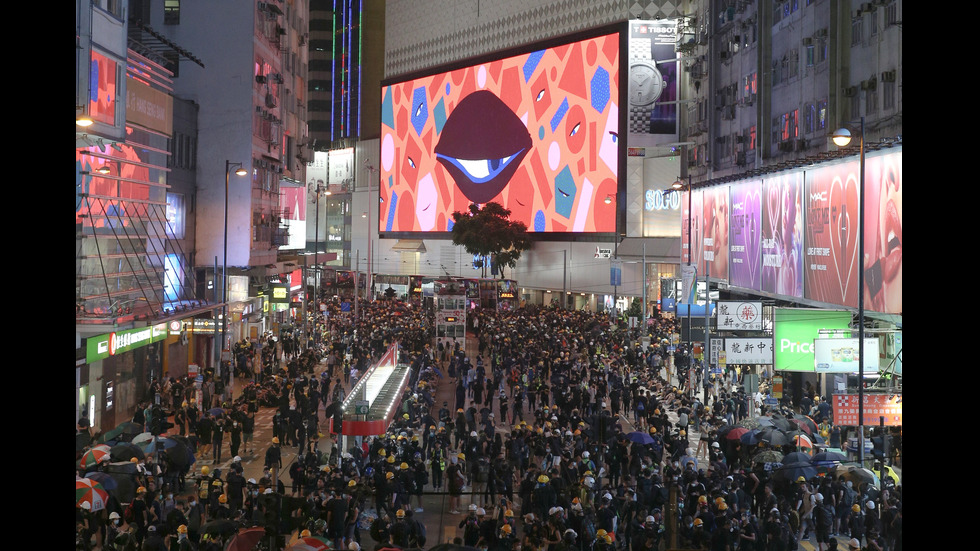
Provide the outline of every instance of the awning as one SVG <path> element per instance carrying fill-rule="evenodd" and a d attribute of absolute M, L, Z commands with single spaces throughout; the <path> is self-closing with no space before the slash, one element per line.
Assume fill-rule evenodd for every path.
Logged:
<path fill-rule="evenodd" d="M 403 252 L 415 252 L 424 253 L 427 251 L 423 241 L 421 240 L 400 239 L 390 248 L 393 250 Z"/>

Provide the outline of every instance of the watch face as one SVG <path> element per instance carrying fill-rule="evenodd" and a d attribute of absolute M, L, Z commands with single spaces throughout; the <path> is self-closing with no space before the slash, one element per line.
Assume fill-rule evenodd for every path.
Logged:
<path fill-rule="evenodd" d="M 650 105 L 658 99 L 662 92 L 664 87 L 663 79 L 659 71 L 651 64 L 634 64 L 630 70 L 629 95 L 630 104 L 640 106 Z"/>

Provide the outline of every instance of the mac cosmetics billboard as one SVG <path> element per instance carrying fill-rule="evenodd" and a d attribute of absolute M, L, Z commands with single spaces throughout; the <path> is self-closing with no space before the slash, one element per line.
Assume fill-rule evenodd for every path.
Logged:
<path fill-rule="evenodd" d="M 581 234 L 614 236 L 619 213 L 619 178 L 626 160 L 620 138 L 621 62 L 625 24 L 547 42 L 382 84 L 379 231 L 380 237 L 404 237 L 451 232 L 453 211 L 466 212 L 471 203 L 498 202 L 511 211 L 511 220 L 524 222 L 533 236 L 568 239 Z"/>

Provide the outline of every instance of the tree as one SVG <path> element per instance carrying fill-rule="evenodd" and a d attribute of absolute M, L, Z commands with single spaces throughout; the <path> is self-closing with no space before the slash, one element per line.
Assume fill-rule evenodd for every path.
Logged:
<path fill-rule="evenodd" d="M 454 221 L 452 232 L 452 240 L 455 245 L 462 245 L 469 254 L 484 256 L 493 256 L 503 279 L 503 266 L 514 268 L 523 252 L 531 248 L 532 243 L 527 234 L 527 226 L 522 222 L 509 220 L 511 211 L 494 201 L 481 206 L 472 203 L 467 212 L 455 211 L 452 216 Z M 483 265 L 483 276 L 486 276 L 486 266 Z"/>

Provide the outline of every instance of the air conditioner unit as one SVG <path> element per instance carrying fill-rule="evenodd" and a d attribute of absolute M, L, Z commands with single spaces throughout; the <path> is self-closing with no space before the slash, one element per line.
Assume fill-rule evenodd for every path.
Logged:
<path fill-rule="evenodd" d="M 813 43 L 813 39 L 810 37 L 805 37 L 802 42 L 804 46 L 811 46 Z"/>
<path fill-rule="evenodd" d="M 852 86 L 844 89 L 844 95 L 850 97 L 857 95 L 857 88 L 856 86 Z"/>
<path fill-rule="evenodd" d="M 266 2 L 258 2 L 257 7 L 258 11 L 266 11 L 268 10 L 268 6 Z"/>
<path fill-rule="evenodd" d="M 271 75 L 270 75 L 272 80 L 277 83 L 283 83 L 283 78 L 281 74 L 279 73 L 275 73 Z"/>
<path fill-rule="evenodd" d="M 860 10 L 863 12 L 869 13 L 873 11 L 874 7 L 872 3 L 864 3 L 860 5 Z"/>
<path fill-rule="evenodd" d="M 881 80 L 884 82 L 896 82 L 896 70 L 881 72 Z"/>
<path fill-rule="evenodd" d="M 276 99 L 274 95 L 270 93 L 266 94 L 265 101 L 266 106 L 270 108 L 272 108 L 276 107 Z"/>
<path fill-rule="evenodd" d="M 267 82 L 267 77 L 263 75 L 256 75 L 255 79 L 257 83 L 263 84 Z"/>
<path fill-rule="evenodd" d="M 828 36 L 828 30 L 825 28 L 816 31 L 815 35 L 819 38 L 823 38 Z"/>

